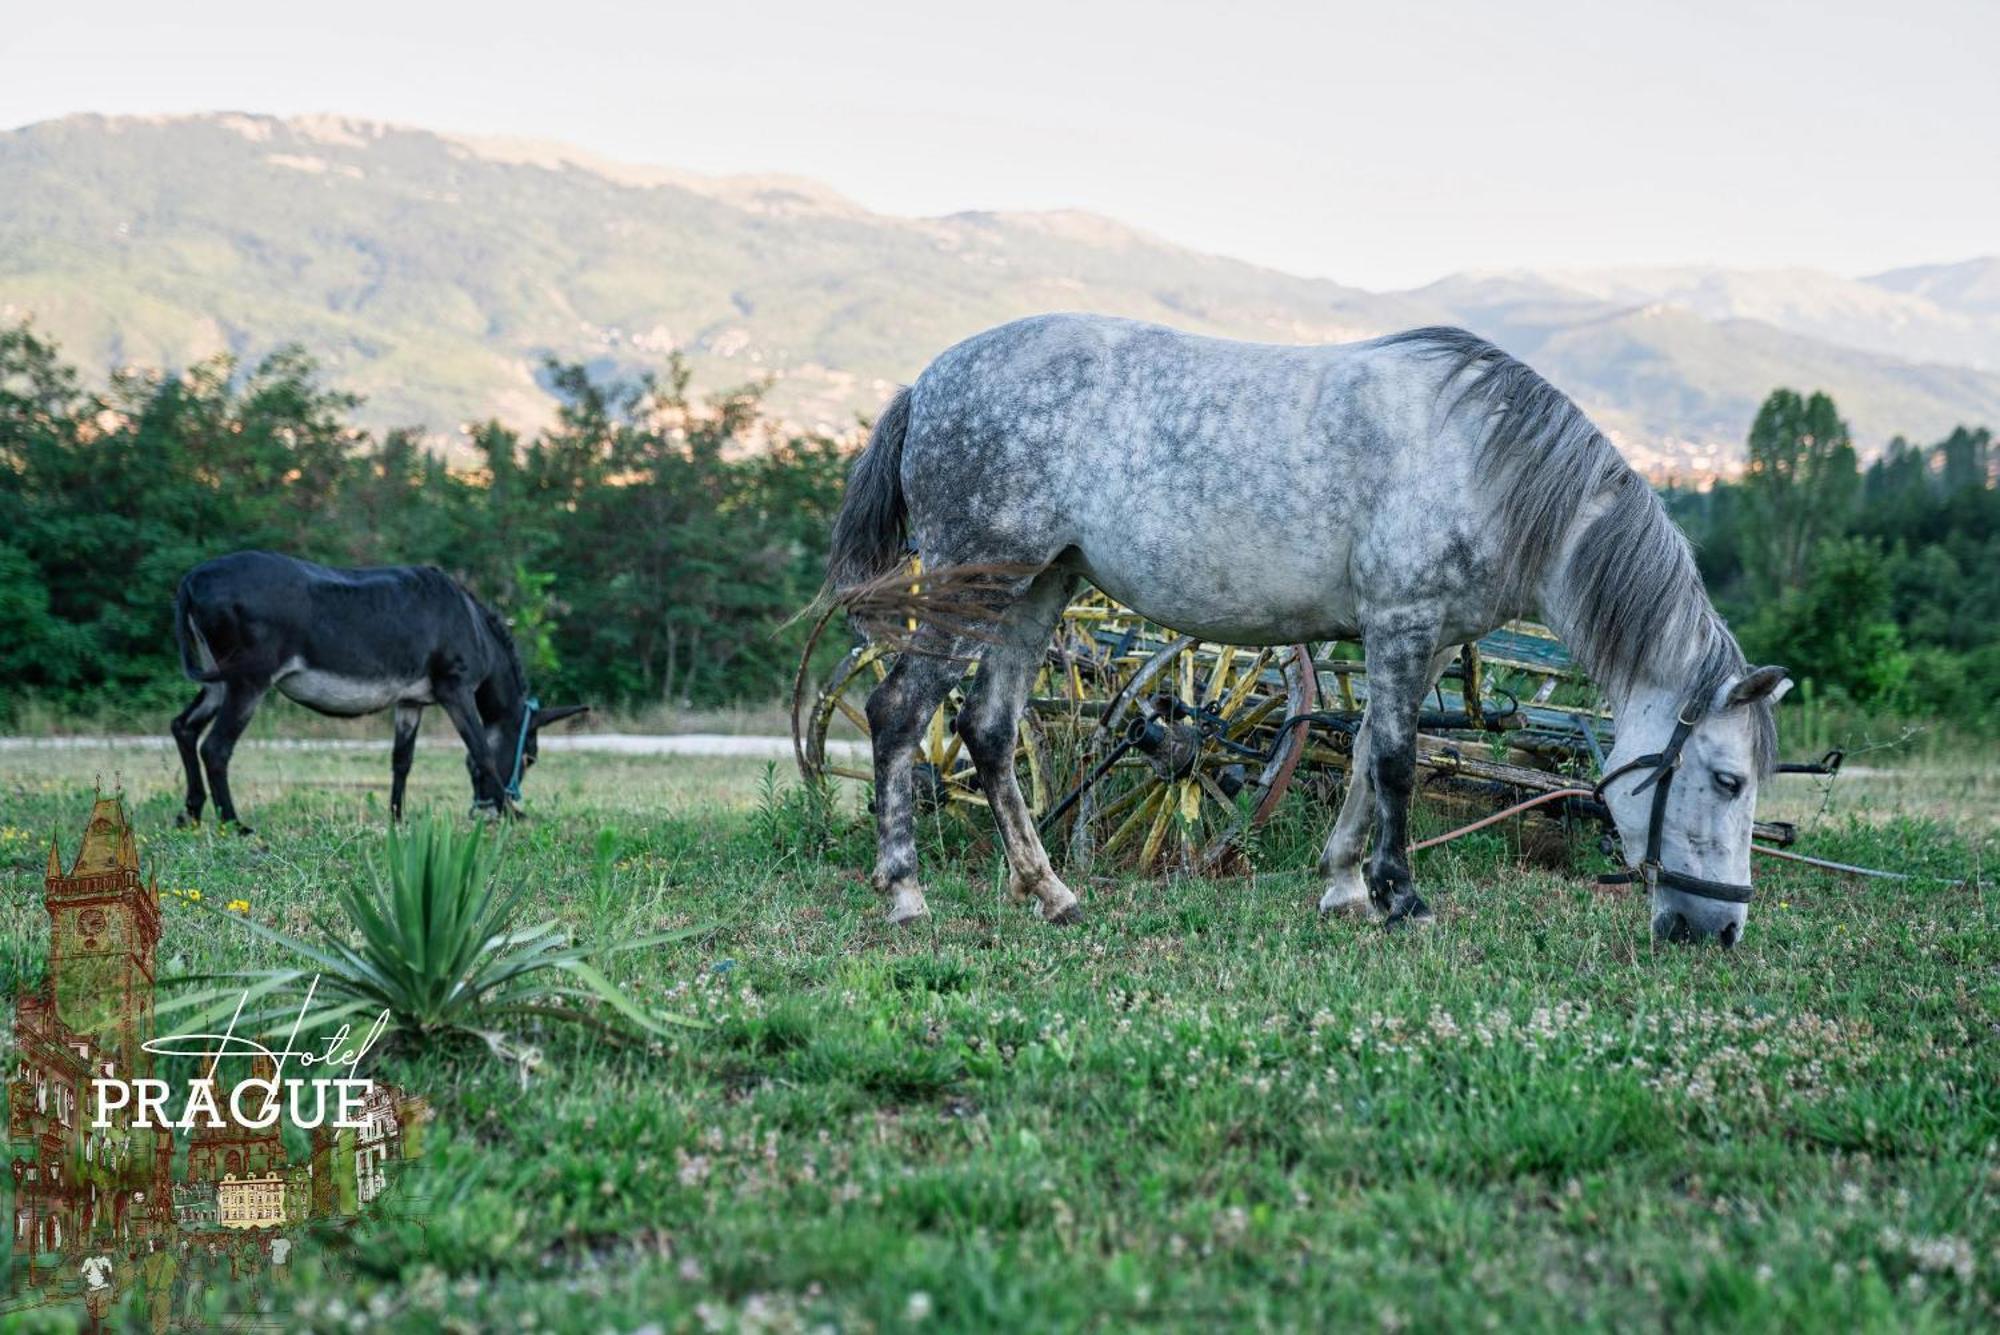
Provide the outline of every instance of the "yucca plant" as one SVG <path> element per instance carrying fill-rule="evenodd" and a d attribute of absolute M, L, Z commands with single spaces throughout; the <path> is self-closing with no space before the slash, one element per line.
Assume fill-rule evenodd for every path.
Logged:
<path fill-rule="evenodd" d="M 499 1053 L 514 1055 L 504 1027 L 532 1018 L 551 1018 L 585 1024 L 622 1040 L 662 1035 L 668 1026 L 701 1027 L 688 1017 L 647 1014 L 589 962 L 607 955 L 657 946 L 702 934 L 710 928 L 695 927 L 611 943 L 575 944 L 556 921 L 516 928 L 526 885 L 500 889 L 501 842 L 488 840 L 481 826 L 463 832 L 451 823 L 425 817 L 404 833 L 390 829 L 385 863 L 377 867 L 371 885 L 337 891 L 335 906 L 345 924 L 320 920 L 324 942 L 312 944 L 249 919 L 209 908 L 305 960 L 311 967 L 179 980 L 237 984 L 204 990 L 159 1005 L 159 1013 L 191 1011 L 202 1025 L 237 1013 L 240 1032 L 288 1031 L 299 1013 L 297 993 L 317 975 L 316 995 L 300 1033 L 351 1024 L 363 1030 L 385 1011 L 399 1036 L 419 1043 L 453 1035 L 477 1036 Z"/>

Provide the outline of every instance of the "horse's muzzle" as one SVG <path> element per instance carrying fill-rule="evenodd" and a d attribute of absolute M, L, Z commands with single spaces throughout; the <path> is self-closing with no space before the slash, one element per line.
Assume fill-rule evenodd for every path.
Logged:
<path fill-rule="evenodd" d="M 1726 949 L 1734 946 L 1741 937 L 1743 926 L 1742 918 L 1739 912 L 1705 912 L 1670 906 L 1658 909 L 1653 920 L 1653 933 L 1656 943 L 1690 943 L 1709 940 L 1716 940 Z"/>

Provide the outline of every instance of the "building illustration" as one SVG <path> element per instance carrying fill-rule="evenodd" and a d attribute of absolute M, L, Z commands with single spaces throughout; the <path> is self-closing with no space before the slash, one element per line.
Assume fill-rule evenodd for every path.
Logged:
<path fill-rule="evenodd" d="M 372 1084 L 363 1127 L 295 1132 L 310 1152 L 288 1156 L 281 1118 L 264 1127 L 245 1127 L 231 1113 L 231 1091 L 244 1079 L 272 1080 L 278 1072 L 269 1057 L 212 1062 L 196 1079 L 212 1080 L 223 1125 L 139 1127 L 134 1111 L 113 1110 L 104 1128 L 93 1127 L 92 1081 L 152 1079 L 157 1063 L 144 1044 L 155 1036 L 154 1001 L 162 918 L 158 882 L 143 879 L 135 836 L 120 798 L 97 797 L 76 856 L 65 866 L 59 842 L 52 839 L 42 893 L 49 926 L 48 963 L 43 984 L 16 997 L 12 1069 L 5 1072 L 7 1177 L 13 1207 L 5 1213 L 12 1298 L 0 1293 L 0 1326 L 10 1311 L 80 1298 L 52 1282 L 92 1250 L 130 1254 L 212 1248 L 237 1254 L 247 1244 L 266 1254 L 284 1231 L 313 1221 L 349 1218 L 390 1189 L 396 1166 L 416 1155 L 429 1107 L 380 1081 Z M 253 1092 L 241 1101 L 247 1118 L 257 1120 Z"/>
<path fill-rule="evenodd" d="M 387 1166 L 417 1156 L 420 1131 L 429 1114 L 427 1103 L 420 1098 L 408 1097 L 386 1084 L 376 1083 L 364 1103 L 364 1127 L 353 1133 L 356 1191 L 360 1205 L 370 1204 L 387 1189 Z"/>
<path fill-rule="evenodd" d="M 217 1192 L 215 1183 L 206 1181 L 173 1185 L 171 1189 L 172 1210 L 176 1224 L 184 1231 L 198 1231 L 218 1226 L 217 1209 Z"/>
<path fill-rule="evenodd" d="M 42 991 L 19 998 L 15 1024 L 17 1065 L 8 1082 L 8 1160 L 15 1187 L 13 1251 L 58 1251 L 96 1235 L 119 1241 L 155 1232 L 172 1222 L 171 1205 L 164 1187 L 174 1148 L 170 1131 L 132 1129 L 129 1116 L 105 1130 L 91 1129 L 87 1103 L 93 1078 L 112 1075 L 132 1080 L 152 1075 L 152 1060 L 142 1045 L 152 1034 L 155 954 L 161 928 L 157 885 L 143 883 L 132 833 L 117 798 L 98 798 L 77 856 L 65 871 L 52 839 L 44 884 L 44 905 L 50 920 L 49 968 Z"/>
<path fill-rule="evenodd" d="M 283 1177 L 275 1171 L 261 1175 L 239 1178 L 234 1174 L 228 1174 L 216 1185 L 217 1201 L 217 1221 L 222 1227 L 231 1229 L 274 1228 L 286 1223 L 285 1203 L 286 1185 Z"/>
<path fill-rule="evenodd" d="M 257 1129 L 244 1127 L 227 1114 L 237 1082 L 220 1070 L 212 1077 L 218 1107 L 225 1110 L 225 1126 L 194 1128 L 187 1153 L 185 1180 L 216 1182 L 226 1177 L 245 1177 L 280 1171 L 287 1163 L 280 1128 L 275 1119 L 269 1126 Z M 254 1057 L 243 1077 L 268 1082 L 275 1078 L 276 1068 L 268 1057 Z M 246 1097 L 246 1111 L 258 1106 Z"/>

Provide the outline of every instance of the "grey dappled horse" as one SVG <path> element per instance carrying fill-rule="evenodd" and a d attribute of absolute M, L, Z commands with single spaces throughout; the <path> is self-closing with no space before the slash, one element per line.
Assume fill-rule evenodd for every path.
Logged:
<path fill-rule="evenodd" d="M 1748 913 L 1750 840 L 1757 790 L 1776 749 L 1772 706 L 1789 685 L 1780 667 L 1751 668 L 1707 598 L 1688 545 L 1648 486 L 1565 396 L 1517 360 L 1461 329 L 1427 328 L 1351 345 L 1249 345 L 1092 315 L 1048 315 L 1000 326 L 948 349 L 888 404 L 855 467 L 833 532 L 828 581 L 840 592 L 892 570 L 910 533 L 929 571 L 971 564 L 1034 570 L 1007 589 L 993 636 L 974 641 L 921 630 L 866 705 L 874 746 L 879 849 L 874 881 L 896 923 L 926 913 L 913 842 L 912 748 L 971 655 L 980 667 L 958 721 L 1006 847 L 1010 889 L 1055 922 L 1074 918 L 1078 901 L 1053 870 L 1013 775 L 1017 721 L 1059 615 L 1082 579 L 1162 626 L 1213 641 L 1257 645 L 1358 637 L 1365 650 L 1370 696 L 1344 802 L 1324 848 L 1322 911 L 1366 913 L 1388 923 L 1429 916 L 1413 885 L 1407 838 L 1419 706 L 1458 646 L 1518 615 L 1540 615 L 1572 648 L 1614 707 L 1618 734 L 1604 795 L 1629 859 L 1650 888 L 1656 936 L 1738 938 Z M 1364 868 L 1362 844 L 1371 813 L 1375 838 Z"/>

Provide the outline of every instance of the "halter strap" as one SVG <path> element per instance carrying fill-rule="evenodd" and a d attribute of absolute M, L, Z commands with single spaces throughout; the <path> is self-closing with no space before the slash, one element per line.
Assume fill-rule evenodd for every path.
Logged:
<path fill-rule="evenodd" d="M 532 718 L 540 706 L 538 698 L 531 695 L 524 699 L 522 719 L 518 732 L 516 749 L 511 775 L 505 789 L 506 796 L 517 803 L 521 800 L 521 784 L 523 776 L 526 744 Z"/>
<path fill-rule="evenodd" d="M 1692 895 L 1721 902 L 1747 904 L 1752 900 L 1752 885 L 1709 880 L 1666 868 L 1662 862 L 1663 826 L 1672 783 L 1680 766 L 1682 750 L 1696 724 L 1682 713 L 1667 745 L 1661 751 L 1634 758 L 1601 777 L 1592 792 L 1595 800 L 1603 804 L 1607 786 L 1616 779 L 1637 769 L 1650 767 L 1655 771 L 1634 790 L 1634 796 L 1649 787 L 1653 789 L 1645 854 L 1637 866 L 1627 871 L 1602 874 L 1597 879 L 1599 884 L 1623 884 L 1641 881 L 1649 887 L 1664 886 Z"/>

